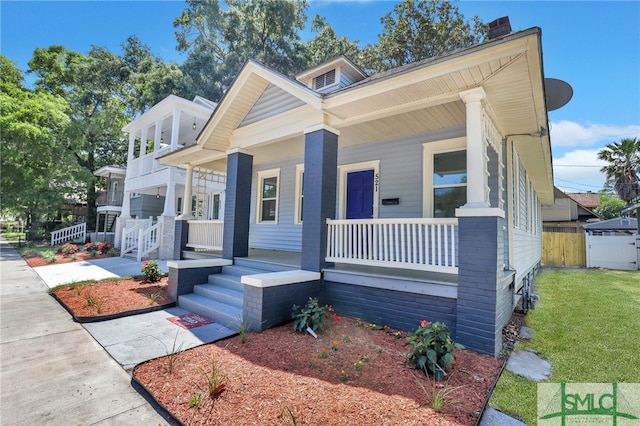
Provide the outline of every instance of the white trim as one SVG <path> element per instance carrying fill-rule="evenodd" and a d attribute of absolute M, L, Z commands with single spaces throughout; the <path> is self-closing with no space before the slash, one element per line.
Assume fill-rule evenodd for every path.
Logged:
<path fill-rule="evenodd" d="M 322 123 L 321 124 L 315 125 L 304 129 L 303 132 L 305 135 L 311 133 L 321 130 L 326 130 L 338 136 L 340 136 L 340 131 L 326 124 Z"/>
<path fill-rule="evenodd" d="M 256 208 L 256 224 L 277 224 L 278 222 L 279 199 L 280 175 L 280 168 L 258 171 L 257 173 Z M 264 179 L 273 177 L 277 178 L 276 179 L 275 212 L 275 220 L 262 221 L 262 202 L 264 201 L 262 197 L 263 189 L 263 183 Z"/>
<path fill-rule="evenodd" d="M 436 154 L 459 151 L 466 150 L 467 146 L 467 141 L 466 137 L 458 137 L 440 141 L 423 143 L 423 218 L 433 217 L 433 207 L 434 203 L 433 198 L 433 156 Z"/>
<path fill-rule="evenodd" d="M 378 218 L 379 192 L 378 184 L 376 180 L 379 182 L 379 170 L 380 160 L 375 160 L 371 161 L 341 165 L 338 167 L 339 179 L 339 190 L 338 203 L 339 219 L 346 219 L 346 194 L 347 174 L 353 172 L 359 171 L 374 170 L 374 183 L 373 206 L 373 219 Z"/>
<path fill-rule="evenodd" d="M 248 285 L 253 287 L 264 288 L 290 284 L 294 284 L 311 281 L 315 281 L 321 279 L 321 274 L 318 272 L 303 270 L 286 270 L 288 271 L 269 272 L 260 274 L 246 275 L 242 275 L 241 280 L 242 284 Z"/>
<path fill-rule="evenodd" d="M 476 208 L 463 207 L 455 209 L 455 213 L 456 217 L 498 217 L 505 218 L 505 213 L 503 209 L 490 207 L 488 208 Z"/>
<path fill-rule="evenodd" d="M 302 202 L 304 194 L 303 193 L 303 184 L 304 168 L 304 164 L 297 164 L 295 167 L 295 182 L 294 215 L 294 219 L 293 217 L 294 224 L 302 224 L 302 220 L 300 219 L 302 215 Z"/>

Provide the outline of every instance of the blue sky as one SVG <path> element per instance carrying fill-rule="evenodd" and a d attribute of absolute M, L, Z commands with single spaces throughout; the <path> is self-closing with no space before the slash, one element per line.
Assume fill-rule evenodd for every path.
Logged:
<path fill-rule="evenodd" d="M 604 178 L 597 169 L 603 164 L 596 159 L 596 153 L 606 144 L 627 137 L 640 137 L 640 1 L 589 1 L 462 1 L 455 4 L 467 18 L 477 15 L 485 22 L 507 15 L 515 31 L 537 26 L 542 28 L 543 57 L 546 77 L 566 80 L 574 88 L 574 96 L 566 106 L 549 113 L 556 185 L 567 192 L 597 191 L 603 186 Z M 1 30 L 0 51 L 25 72 L 34 48 L 60 44 L 71 50 L 87 53 L 92 45 L 105 47 L 120 54 L 120 46 L 128 36 L 134 34 L 151 47 L 154 53 L 168 61 L 182 62 L 184 58 L 175 49 L 173 21 L 186 6 L 183 1 L 22 1 L 2 0 L 0 4 Z M 312 1 L 308 11 L 309 21 L 316 13 L 324 16 L 340 35 L 359 40 L 362 45 L 375 41 L 381 29 L 380 18 L 394 7 L 392 1 Z"/>

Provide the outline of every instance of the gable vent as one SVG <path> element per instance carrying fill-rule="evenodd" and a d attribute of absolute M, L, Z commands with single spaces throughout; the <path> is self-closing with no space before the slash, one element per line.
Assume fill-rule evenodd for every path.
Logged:
<path fill-rule="evenodd" d="M 335 69 L 314 78 L 314 88 L 317 90 L 331 85 L 335 83 L 336 79 L 336 70 Z"/>

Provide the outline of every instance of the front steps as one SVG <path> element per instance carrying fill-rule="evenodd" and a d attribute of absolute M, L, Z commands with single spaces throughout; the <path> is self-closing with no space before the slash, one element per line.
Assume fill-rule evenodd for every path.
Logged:
<path fill-rule="evenodd" d="M 236 259 L 234 265 L 222 267 L 222 273 L 209 275 L 208 282 L 194 286 L 193 293 L 178 296 L 178 304 L 181 308 L 206 317 L 221 325 L 236 331 L 243 325 L 243 296 L 244 286 L 241 282 L 241 277 L 245 276 L 292 269 L 283 265 L 277 265 L 243 259 Z"/>

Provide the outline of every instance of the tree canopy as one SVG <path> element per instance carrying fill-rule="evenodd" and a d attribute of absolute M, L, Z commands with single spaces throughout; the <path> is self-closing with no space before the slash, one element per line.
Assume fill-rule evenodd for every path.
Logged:
<path fill-rule="evenodd" d="M 598 152 L 598 158 L 610 163 L 599 170 L 606 174 L 607 178 L 613 182 L 613 187 L 619 197 L 629 205 L 640 199 L 640 140 L 637 138 L 625 138 L 620 141 L 607 144 L 606 147 Z"/>

